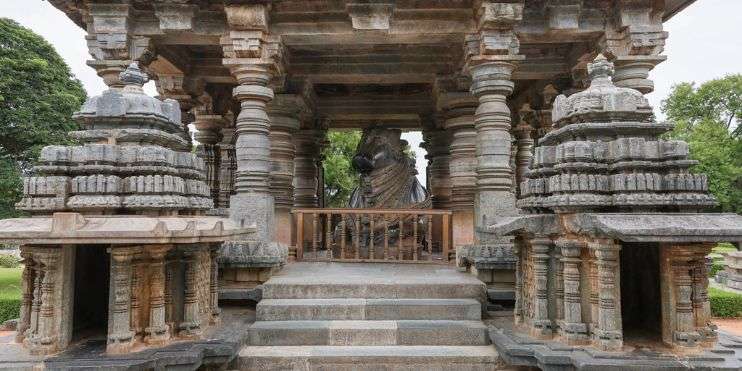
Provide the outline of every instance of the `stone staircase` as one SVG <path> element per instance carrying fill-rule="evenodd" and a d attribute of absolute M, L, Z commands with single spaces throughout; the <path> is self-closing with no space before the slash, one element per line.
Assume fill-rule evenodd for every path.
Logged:
<path fill-rule="evenodd" d="M 242 347 L 238 357 L 238 368 L 245 370 L 493 370 L 498 357 L 489 340 L 487 329 L 481 319 L 481 301 L 485 296 L 485 285 L 470 275 L 460 273 L 451 268 L 432 265 L 386 264 L 296 263 L 290 265 L 263 285 L 263 299 L 257 306 L 257 320 L 249 329 L 249 345 Z"/>

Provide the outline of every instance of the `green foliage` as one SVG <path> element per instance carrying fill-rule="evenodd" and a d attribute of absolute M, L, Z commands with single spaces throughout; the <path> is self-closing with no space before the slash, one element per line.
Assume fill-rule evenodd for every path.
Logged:
<path fill-rule="evenodd" d="M 715 277 L 718 272 L 724 270 L 724 266 L 723 262 L 713 262 L 711 266 L 711 268 L 708 272 L 708 276 L 712 278 Z"/>
<path fill-rule="evenodd" d="M 694 167 L 691 171 L 708 174 L 709 180 L 709 188 L 719 202 L 719 208 L 724 211 L 742 213 L 742 149 L 742 138 L 739 125 L 742 114 L 742 75 L 738 74 L 707 82 L 696 89 L 693 84 L 683 83 L 675 86 L 669 97 L 663 101 L 662 108 L 669 120 L 676 123 L 676 128 L 668 135 L 674 139 L 681 139 L 689 143 L 692 158 L 699 161 L 699 165 Z"/>
<path fill-rule="evenodd" d="M 71 118 L 72 113 L 77 110 L 84 101 L 86 95 L 79 81 L 73 77 L 68 67 L 51 45 L 38 35 L 9 19 L 0 18 L 0 218 L 15 215 L 13 207 L 20 194 L 20 174 L 28 169 L 31 163 L 36 159 L 41 148 L 47 144 L 69 143 L 66 133 L 77 128 L 76 124 Z"/>
<path fill-rule="evenodd" d="M 20 284 L 22 268 L 0 268 L 0 323 L 13 318 L 18 318 L 19 316 L 21 293 Z"/>
<path fill-rule="evenodd" d="M 324 169 L 325 193 L 325 202 L 327 207 L 346 207 L 351 194 L 352 190 L 358 186 L 358 175 L 351 165 L 354 154 L 361 139 L 361 131 L 330 131 L 327 136 L 328 144 L 323 153 L 324 157 L 323 165 Z"/>
<path fill-rule="evenodd" d="M 19 266 L 20 264 L 19 259 L 13 255 L 9 254 L 0 254 L 0 268 L 15 268 Z"/>
<path fill-rule="evenodd" d="M 712 316 L 717 317 L 742 317 L 742 295 L 726 291 L 711 287 L 709 287 L 709 297 Z"/>

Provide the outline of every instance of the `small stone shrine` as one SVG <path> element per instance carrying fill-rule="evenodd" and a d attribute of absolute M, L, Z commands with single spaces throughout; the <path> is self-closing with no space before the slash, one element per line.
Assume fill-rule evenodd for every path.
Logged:
<path fill-rule="evenodd" d="M 584 348 L 587 344 L 598 351 L 623 351 L 656 346 L 668 352 L 700 351 L 717 342 L 715 326 L 711 324 L 705 258 L 716 241 L 738 241 L 742 236 L 742 216 L 731 214 L 707 214 L 699 211 L 716 203 L 708 192 L 706 176 L 687 171 L 696 162 L 688 159 L 688 145 L 681 141 L 661 139 L 660 135 L 670 130 L 672 124 L 654 122 L 651 106 L 638 90 L 615 86 L 611 79 L 614 65 L 600 54 L 588 67 L 590 87 L 581 92 L 556 98 L 553 110 L 554 129 L 540 140 L 528 173 L 521 185 L 521 197 L 516 204 L 528 214 L 508 219 L 489 228 L 497 235 L 516 235 L 516 275 L 515 334 L 497 333 L 493 339 L 500 355 L 510 364 L 547 366 L 550 361 L 540 357 L 531 345 L 528 356 L 515 350 L 529 339 L 551 340 Z"/>
<path fill-rule="evenodd" d="M 46 146 L 31 175 L 24 179 L 24 197 L 16 207 L 31 213 L 34 217 L 0 220 L 0 241 L 20 244 L 25 267 L 22 277 L 22 302 L 17 337 L 33 354 L 46 355 L 62 351 L 73 342 L 104 335 L 107 339 L 107 353 L 125 353 L 147 346 L 162 346 L 173 340 L 194 339 L 207 327 L 218 322 L 217 259 L 221 242 L 248 233 L 249 229 L 238 227 L 226 218 L 203 216 L 205 210 L 213 207 L 205 180 L 203 160 L 188 152 L 190 145 L 182 128 L 179 105 L 174 99 L 161 101 L 145 95 L 142 88 L 147 76 L 133 63 L 120 77 L 123 87 L 111 89 L 87 100 L 75 117 L 84 130 L 70 134 L 82 144 L 73 146 Z"/>

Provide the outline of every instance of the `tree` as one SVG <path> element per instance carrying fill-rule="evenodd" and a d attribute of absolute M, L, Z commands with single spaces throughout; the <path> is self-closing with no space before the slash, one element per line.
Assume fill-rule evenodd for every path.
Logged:
<path fill-rule="evenodd" d="M 323 152 L 324 158 L 323 165 L 324 169 L 325 193 L 325 198 L 326 206 L 331 207 L 346 207 L 352 191 L 358 186 L 358 175 L 356 171 L 352 166 L 352 160 L 358 145 L 361 139 L 361 131 L 330 131 L 327 136 L 328 144 Z"/>
<path fill-rule="evenodd" d="M 696 88 L 693 83 L 682 83 L 674 86 L 670 96 L 662 102 L 662 110 L 670 120 L 678 122 L 683 121 L 691 128 L 700 122 L 708 120 L 716 122 L 722 125 L 736 137 L 739 137 L 742 132 L 739 125 L 742 118 L 742 74 L 736 74 L 709 81 Z"/>
<path fill-rule="evenodd" d="M 742 118 L 742 75 L 738 74 L 706 82 L 697 88 L 693 84 L 683 83 L 674 86 L 670 95 L 662 103 L 662 110 L 669 120 L 676 123 L 674 130 L 668 135 L 672 138 L 688 141 L 691 157 L 700 163 L 690 171 L 707 174 L 709 178 L 709 189 L 719 202 L 719 208 L 724 211 L 742 213 L 742 138 L 739 125 Z"/>
<path fill-rule="evenodd" d="M 71 73 L 68 67 L 52 46 L 41 37 L 10 19 L 0 17 L 0 218 L 15 215 L 13 206 L 20 196 L 21 188 L 20 175 L 27 170 L 36 159 L 41 148 L 46 145 L 68 143 L 67 133 L 78 127 L 70 116 L 79 108 L 86 98 L 86 94 L 81 84 Z"/>

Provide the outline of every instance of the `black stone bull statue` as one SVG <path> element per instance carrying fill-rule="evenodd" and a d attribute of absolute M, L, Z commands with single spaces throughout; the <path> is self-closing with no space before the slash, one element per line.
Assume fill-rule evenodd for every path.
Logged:
<path fill-rule="evenodd" d="M 414 158 L 405 153 L 406 141 L 401 140 L 401 130 L 372 127 L 364 130 L 363 135 L 351 164 L 360 174 L 359 185 L 352 193 L 348 204 L 348 208 L 377 209 L 431 209 L 431 199 L 429 193 L 418 181 Z M 374 242 L 376 258 L 381 258 L 385 221 L 383 215 L 347 215 L 345 219 L 349 239 L 358 238 L 358 243 L 361 247 L 360 256 L 368 257 L 369 251 L 371 216 L 374 221 Z M 388 231 L 389 245 L 398 246 L 400 216 L 388 214 L 386 221 L 389 227 Z M 411 238 L 413 231 L 413 215 L 405 215 L 402 220 L 403 239 Z M 427 221 L 422 217 L 418 217 L 418 234 L 420 246 L 426 247 L 428 243 L 425 239 L 427 228 Z M 392 256 L 398 257 L 398 251 L 389 251 Z M 404 245 L 411 246 L 412 240 Z"/>

